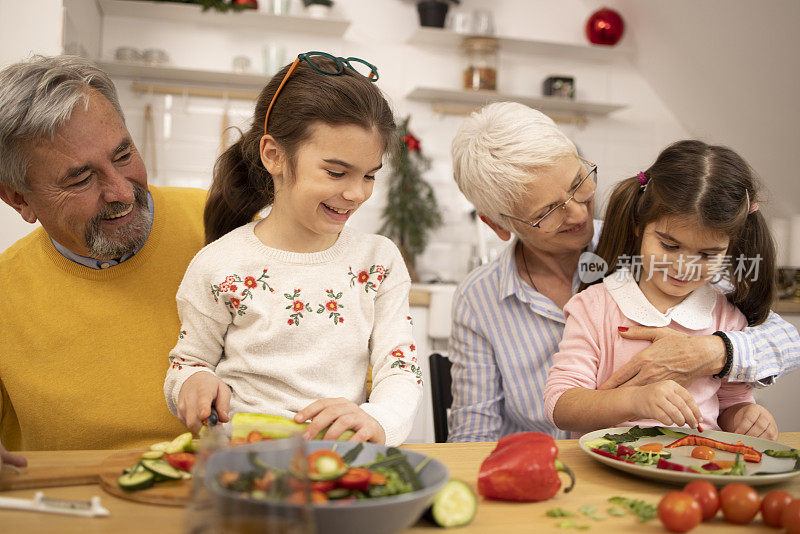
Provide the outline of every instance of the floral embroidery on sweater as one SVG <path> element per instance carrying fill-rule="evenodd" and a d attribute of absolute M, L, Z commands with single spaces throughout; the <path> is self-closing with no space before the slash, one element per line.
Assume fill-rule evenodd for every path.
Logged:
<path fill-rule="evenodd" d="M 206 365 L 197 363 L 188 363 L 188 361 L 183 358 L 175 356 L 170 355 L 169 360 L 171 363 L 171 369 L 182 370 L 183 366 L 192 367 L 207 367 Z"/>
<path fill-rule="evenodd" d="M 410 362 L 405 360 L 405 354 L 399 347 L 390 352 L 392 357 L 399 358 L 393 362 L 390 367 L 392 369 L 397 367 L 403 371 L 414 375 L 418 384 L 422 385 L 422 372 L 421 368 L 418 364 L 417 356 L 411 353 Z M 409 345 L 409 351 L 413 353 L 416 349 L 415 345 Z"/>
<path fill-rule="evenodd" d="M 390 273 L 390 269 L 386 269 L 381 265 L 373 265 L 367 270 L 361 270 L 356 275 L 350 265 L 348 274 L 351 278 L 350 287 L 355 286 L 356 282 L 363 285 L 366 293 L 370 291 L 376 292 L 380 285 Z M 373 274 L 375 278 L 373 282 Z"/>
<path fill-rule="evenodd" d="M 266 280 L 270 278 L 267 273 L 268 269 L 264 268 L 258 279 L 251 275 L 245 276 L 243 280 L 238 274 L 235 274 L 226 276 L 224 281 L 217 285 L 213 284 L 210 285 L 215 302 L 219 302 L 220 293 L 231 293 L 236 294 L 240 287 L 235 284 L 241 283 L 243 288 L 239 297 L 231 296 L 223 301 L 226 306 L 233 312 L 240 316 L 244 316 L 248 307 L 241 302 L 248 298 L 253 299 L 253 294 L 251 290 L 258 288 L 260 284 L 262 290 L 267 291 L 274 292 L 274 289 L 270 286 Z"/>
<path fill-rule="evenodd" d="M 287 323 L 289 325 L 299 326 L 301 317 L 303 319 L 303 311 L 306 310 L 311 311 L 310 304 L 308 303 L 304 303 L 298 298 L 301 293 L 301 289 L 295 289 L 292 294 L 284 293 L 285 298 L 293 302 L 284 308 L 293 311 L 289 316 Z"/>
<path fill-rule="evenodd" d="M 336 293 L 331 289 L 326 289 L 325 291 L 329 300 L 323 304 L 319 304 L 316 313 L 321 314 L 328 310 L 329 316 L 333 321 L 334 325 L 338 325 L 344 322 L 344 318 L 338 310 L 345 306 L 337 301 L 342 298 L 343 292 Z"/>
<path fill-rule="evenodd" d="M 184 337 L 188 335 L 187 331 L 184 329 L 179 332 L 179 339 L 183 339 Z"/>

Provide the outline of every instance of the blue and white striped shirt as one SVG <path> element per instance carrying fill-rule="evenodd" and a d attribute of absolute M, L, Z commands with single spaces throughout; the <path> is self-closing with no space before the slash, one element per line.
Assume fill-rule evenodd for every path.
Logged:
<path fill-rule="evenodd" d="M 562 336 L 565 322 L 563 311 L 550 300 L 525 283 L 519 276 L 514 259 L 515 240 L 496 260 L 473 271 L 457 288 L 453 301 L 453 321 L 449 346 L 449 357 L 452 363 L 453 402 L 449 419 L 449 442 L 478 441 L 496 441 L 503 435 L 524 431 L 539 431 L 560 439 L 568 438 L 568 434 L 550 425 L 545 416 L 543 396 L 548 373 Z M 734 358 L 729 380 L 769 384 L 775 376 L 800 366 L 800 337 L 796 328 L 772 312 L 764 324 L 737 332 L 728 333 L 734 348 Z M 603 222 L 594 221 L 595 234 L 589 249 L 595 249 Z M 577 270 L 573 278 L 573 294 L 578 290 L 579 282 Z"/>

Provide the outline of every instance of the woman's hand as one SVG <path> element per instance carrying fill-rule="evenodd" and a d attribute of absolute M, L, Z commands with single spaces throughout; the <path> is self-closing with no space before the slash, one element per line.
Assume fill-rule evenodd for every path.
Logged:
<path fill-rule="evenodd" d="M 671 380 L 665 380 L 648 385 L 621 389 L 620 391 L 630 390 L 630 396 L 629 400 L 638 418 L 647 419 L 656 419 L 666 426 L 679 426 L 688 425 L 695 429 L 702 420 L 702 416 L 699 409 L 691 395 L 684 387 Z"/>
<path fill-rule="evenodd" d="M 183 383 L 179 395 L 177 408 L 179 418 L 187 428 L 196 434 L 202 428 L 202 421 L 210 416 L 212 404 L 219 415 L 219 422 L 229 422 L 229 408 L 231 395 L 230 388 L 214 375 L 208 372 L 201 371 L 192 375 Z"/>
<path fill-rule="evenodd" d="M 771 440 L 776 440 L 778 436 L 778 429 L 776 421 L 770 412 L 762 406 L 752 403 L 741 403 L 730 407 L 723 411 L 719 418 L 719 424 L 721 429 L 725 431 L 758 437 Z"/>
<path fill-rule="evenodd" d="M 329 427 L 322 438 L 326 440 L 336 440 L 345 431 L 349 429 L 356 433 L 348 441 L 355 442 L 363 442 L 368 441 L 381 444 L 385 443 L 386 437 L 383 428 L 378 421 L 368 414 L 356 404 L 344 398 L 329 398 L 317 400 L 304 408 L 294 417 L 296 422 L 301 423 L 311 419 L 310 423 L 304 433 L 304 439 L 311 439 L 324 429 Z"/>
<path fill-rule="evenodd" d="M 639 386 L 665 380 L 672 380 L 686 387 L 700 377 L 713 375 L 721 370 L 725 362 L 725 347 L 722 339 L 713 335 L 700 335 L 692 336 L 664 327 L 631 326 L 625 331 L 620 331 L 619 335 L 627 339 L 649 340 L 653 344 L 637 354 L 601 385 L 598 389 L 612 389 L 624 384 L 626 386 Z"/>
<path fill-rule="evenodd" d="M 23 456 L 7 451 L 5 447 L 0 442 L 0 469 L 2 469 L 3 464 L 6 463 L 14 466 L 23 468 L 27 466 L 27 460 Z"/>

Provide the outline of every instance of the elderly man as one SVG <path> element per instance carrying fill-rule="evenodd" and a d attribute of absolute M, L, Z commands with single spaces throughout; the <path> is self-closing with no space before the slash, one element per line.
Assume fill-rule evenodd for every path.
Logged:
<path fill-rule="evenodd" d="M 508 433 L 533 430 L 564 438 L 567 434 L 550 425 L 545 416 L 543 397 L 546 379 L 564 329 L 563 307 L 579 287 L 578 266 L 581 253 L 595 248 L 601 223 L 593 219 L 596 167 L 579 157 L 573 144 L 548 117 L 524 105 L 508 102 L 491 104 L 465 120 L 452 143 L 454 175 L 460 189 L 482 218 L 503 240 L 514 239 L 505 252 L 494 261 L 473 271 L 459 286 L 454 297 L 450 351 L 454 397 L 449 426 L 449 441 L 493 441 Z M 698 377 L 722 372 L 729 381 L 770 383 L 774 377 L 800 366 L 800 337 L 794 327 L 772 312 L 766 322 L 756 327 L 723 334 L 729 343 L 717 336 L 690 336 L 665 328 L 630 327 L 623 337 L 653 340 L 653 344 L 620 369 L 600 388 L 644 384 L 669 378 L 686 385 Z"/>
<path fill-rule="evenodd" d="M 0 70 L 0 197 L 28 222 L 42 225 L 0 255 L 0 424 L 0 460 L 24 466 L 24 459 L 5 450 L 123 448 L 164 440 L 185 430 L 164 405 L 162 390 L 168 353 L 180 332 L 174 297 L 188 262 L 203 245 L 202 213 L 206 192 L 201 190 L 148 187 L 146 169 L 127 129 L 114 85 L 105 73 L 77 56 L 37 57 Z"/>

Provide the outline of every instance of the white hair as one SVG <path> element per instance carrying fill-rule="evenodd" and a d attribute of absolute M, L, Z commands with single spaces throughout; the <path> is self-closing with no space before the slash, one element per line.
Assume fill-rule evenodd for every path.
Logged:
<path fill-rule="evenodd" d="M 499 102 L 490 104 L 473 113 L 463 122 L 451 144 L 451 152 L 453 160 L 454 177 L 460 190 L 479 212 L 506 229 L 510 229 L 510 225 L 499 213 L 509 213 L 524 193 L 527 185 L 536 180 L 538 172 L 541 168 L 553 166 L 563 157 L 578 154 L 575 146 L 549 117 L 538 111 L 519 103 L 509 102 Z"/>
<path fill-rule="evenodd" d="M 64 55 L 49 57 L 36 55 L 25 61 L 10 65 L 0 72 L 0 182 L 8 185 L 15 190 L 22 192 L 29 190 L 26 178 L 29 162 L 25 149 L 26 144 L 46 137 L 53 139 L 57 129 L 68 121 L 74 108 L 81 103 L 88 107 L 90 90 L 96 90 L 109 101 L 124 122 L 124 118 L 114 84 L 106 74 L 90 61 L 77 56 Z"/>

